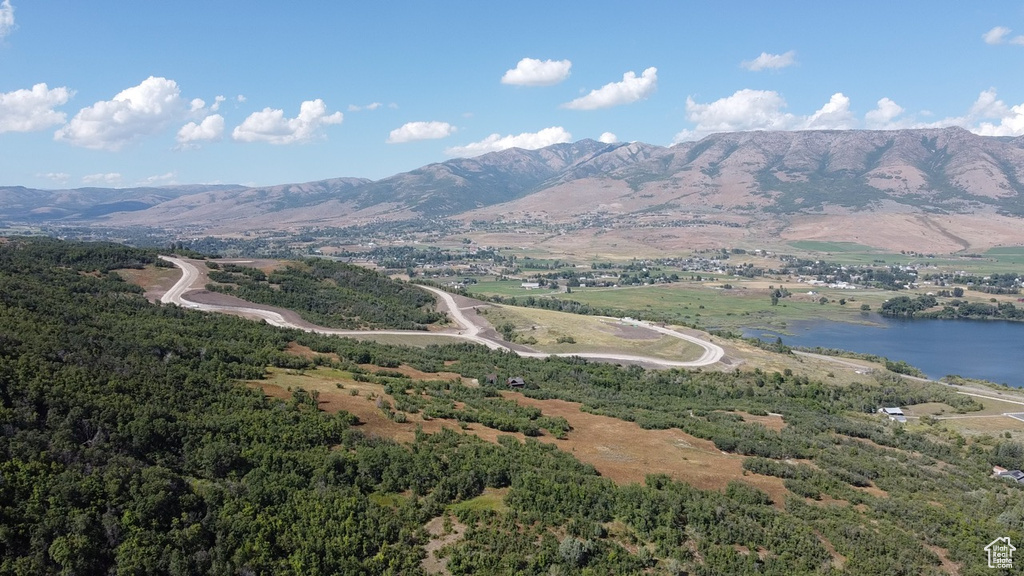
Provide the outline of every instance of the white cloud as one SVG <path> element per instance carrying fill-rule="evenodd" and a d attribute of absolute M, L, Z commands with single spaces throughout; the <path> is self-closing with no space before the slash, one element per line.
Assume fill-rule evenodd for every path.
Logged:
<path fill-rule="evenodd" d="M 190 112 L 199 112 L 205 108 L 205 101 L 199 98 L 194 98 L 190 103 Z"/>
<path fill-rule="evenodd" d="M 691 97 L 687 99 L 687 118 L 696 124 L 695 130 L 682 130 L 675 136 L 674 143 L 698 139 L 713 133 L 758 130 L 798 130 L 849 129 L 856 126 L 856 120 L 850 110 L 850 99 L 841 93 L 834 94 L 824 106 L 809 116 L 799 116 L 784 111 L 787 105 L 785 101 L 777 92 L 745 89 L 736 92 L 731 96 L 706 104 L 697 103 Z"/>
<path fill-rule="evenodd" d="M 52 172 L 48 173 L 42 173 L 35 176 L 45 178 L 61 184 L 65 183 L 71 178 L 70 174 L 65 173 L 61 172 Z"/>
<path fill-rule="evenodd" d="M 251 142 L 267 142 L 273 144 L 288 144 L 309 141 L 317 136 L 321 127 L 333 124 L 340 124 L 343 120 L 343 115 L 340 111 L 329 115 L 322 99 L 311 100 L 301 103 L 299 115 L 293 119 L 285 118 L 283 110 L 266 108 L 249 116 L 233 130 L 232 136 L 236 141 Z"/>
<path fill-rule="evenodd" d="M 4 0 L 0 5 L 0 39 L 2 39 L 8 35 L 15 27 L 14 9 L 9 0 Z"/>
<path fill-rule="evenodd" d="M 568 78 L 571 68 L 571 61 L 567 60 L 556 61 L 552 60 L 542 61 L 538 59 L 524 58 L 518 62 L 516 67 L 505 72 L 500 81 L 504 84 L 530 86 L 546 86 L 558 84 Z"/>
<path fill-rule="evenodd" d="M 178 131 L 176 139 L 179 144 L 186 145 L 197 142 L 208 141 L 219 141 L 223 135 L 225 123 L 223 116 L 216 114 L 205 117 L 200 123 L 190 122 L 185 125 Z"/>
<path fill-rule="evenodd" d="M 982 37 L 985 43 L 992 45 L 1002 44 L 1006 41 L 1006 37 L 1011 33 L 1011 29 L 1003 26 L 997 26 L 982 35 Z"/>
<path fill-rule="evenodd" d="M 984 42 L 991 45 L 998 45 L 1008 43 L 1018 45 L 1024 45 L 1024 36 L 1020 35 L 1010 38 L 1011 29 L 1003 26 L 997 26 L 982 35 Z"/>
<path fill-rule="evenodd" d="M 419 121 L 406 123 L 401 127 L 391 131 L 389 137 L 386 142 L 390 144 L 401 143 L 423 140 L 444 138 L 451 135 L 457 128 L 445 122 L 431 121 L 427 122 Z"/>
<path fill-rule="evenodd" d="M 624 74 L 622 82 L 613 82 L 592 91 L 587 95 L 563 104 L 563 108 L 579 110 L 591 110 L 632 103 L 646 98 L 655 91 L 657 84 L 657 68 L 651 67 L 644 70 L 639 79 L 632 70 Z"/>
<path fill-rule="evenodd" d="M 493 134 L 481 141 L 461 146 L 446 148 L 445 153 L 451 156 L 471 157 L 490 152 L 505 150 L 510 148 L 537 149 L 554 144 L 571 142 L 572 135 L 561 126 L 546 128 L 535 133 L 524 133 L 517 135 L 500 136 L 499 134 Z"/>
<path fill-rule="evenodd" d="M 978 134 L 986 136 L 1024 136 L 1024 103 L 1012 107 L 999 100 L 995 89 L 989 89 L 981 93 L 965 117 L 953 118 L 942 121 L 965 127 Z"/>
<path fill-rule="evenodd" d="M 65 86 L 51 89 L 44 83 L 40 83 L 33 86 L 31 90 L 23 89 L 5 93 L 0 93 L 0 133 L 7 132 L 26 132 L 40 130 L 66 121 L 65 113 L 54 110 L 55 106 L 63 105 L 68 101 L 72 94 Z"/>
<path fill-rule="evenodd" d="M 170 121 L 180 118 L 184 112 L 185 104 L 181 98 L 179 89 L 175 81 L 160 77 L 151 77 L 136 86 L 123 90 L 111 100 L 97 102 L 93 106 L 81 109 L 70 122 L 55 133 L 55 139 L 68 142 L 73 145 L 94 149 L 119 150 L 126 144 L 143 136 L 153 134 L 164 128 Z"/>
<path fill-rule="evenodd" d="M 110 185 L 119 183 L 123 176 L 119 173 L 98 173 L 96 174 L 87 175 L 82 177 L 82 183 L 87 185 L 100 184 L 106 184 Z"/>
<path fill-rule="evenodd" d="M 382 107 L 384 105 L 379 102 L 374 102 L 365 106 L 353 105 L 348 105 L 348 112 L 371 111 L 376 110 Z"/>
<path fill-rule="evenodd" d="M 246 102 L 247 98 L 244 95 L 240 94 L 236 96 L 236 100 L 238 103 L 242 103 Z"/>
<path fill-rule="evenodd" d="M 763 51 L 755 60 L 741 62 L 741 66 L 751 71 L 761 71 L 767 69 L 782 69 L 794 65 L 796 52 L 791 50 L 782 54 L 770 54 Z"/>
<path fill-rule="evenodd" d="M 787 105 L 778 92 L 744 89 L 736 92 L 731 96 L 706 104 L 699 104 L 690 96 L 686 101 L 687 119 L 696 124 L 695 130 L 685 130 L 676 135 L 675 142 L 702 138 L 710 133 L 752 130 L 788 130 L 794 123 L 795 116 L 781 111 Z"/>
<path fill-rule="evenodd" d="M 227 99 L 223 95 L 219 95 L 215 97 L 214 104 L 210 107 L 210 111 L 214 112 L 218 111 L 221 105 Z"/>
<path fill-rule="evenodd" d="M 608 144 L 617 143 L 619 138 L 613 133 L 609 132 L 605 132 L 600 135 L 599 140 L 600 142 Z"/>
<path fill-rule="evenodd" d="M 875 109 L 865 114 L 865 120 L 868 129 L 892 129 L 895 119 L 903 113 L 904 109 L 891 99 L 887 98 L 883 98 L 878 101 Z"/>
<path fill-rule="evenodd" d="M 807 130 L 843 130 L 855 128 L 856 120 L 850 110 L 850 99 L 841 93 L 835 93 L 823 107 L 801 122 L 797 128 Z"/>
<path fill-rule="evenodd" d="M 887 97 L 878 100 L 875 108 L 864 115 L 863 123 L 858 122 L 850 110 L 850 100 L 841 93 L 834 94 L 828 103 L 811 115 L 801 116 L 783 112 L 787 104 L 778 93 L 770 91 L 740 90 L 731 96 L 706 104 L 698 104 L 690 97 L 687 101 L 687 118 L 696 124 L 695 128 L 683 130 L 676 135 L 673 143 L 698 139 L 713 133 L 752 130 L 812 130 L 829 129 L 838 130 L 858 128 L 860 124 L 869 129 L 882 130 L 961 127 L 984 136 L 1024 136 L 1024 103 L 1012 107 L 999 99 L 995 89 L 989 89 L 981 92 L 964 115 L 923 122 L 917 118 L 932 116 L 930 112 L 923 111 L 907 116 L 905 109 Z"/>
<path fill-rule="evenodd" d="M 155 186 L 173 184 L 175 183 L 176 174 L 173 172 L 169 172 L 164 174 L 149 176 L 142 180 L 138 185 L 147 186 Z"/>

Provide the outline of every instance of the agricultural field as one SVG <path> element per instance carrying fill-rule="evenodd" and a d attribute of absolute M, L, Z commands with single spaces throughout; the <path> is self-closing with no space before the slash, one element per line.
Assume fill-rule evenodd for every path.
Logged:
<path fill-rule="evenodd" d="M 569 293 L 547 289 L 521 289 L 518 282 L 482 282 L 468 287 L 473 294 L 482 298 L 492 295 L 560 299 L 577 301 L 609 312 L 620 311 L 621 315 L 644 314 L 671 322 L 711 329 L 738 329 L 742 327 L 756 327 L 785 331 L 789 324 L 796 321 L 819 320 L 835 320 L 863 323 L 871 320 L 860 307 L 865 304 L 876 311 L 885 300 L 893 296 L 895 292 L 880 290 L 846 290 L 825 288 L 768 279 L 715 278 L 711 281 L 683 281 L 678 283 L 600 288 L 575 288 Z M 793 294 L 780 300 L 772 306 L 771 292 L 782 286 Z M 828 300 L 822 305 L 821 298 Z"/>

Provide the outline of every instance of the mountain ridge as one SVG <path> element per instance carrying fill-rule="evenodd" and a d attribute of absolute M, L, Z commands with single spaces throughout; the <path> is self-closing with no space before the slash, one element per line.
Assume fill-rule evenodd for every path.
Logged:
<path fill-rule="evenodd" d="M 211 233 L 264 229 L 295 229 L 314 226 L 339 226 L 381 221 L 453 218 L 468 222 L 519 219 L 571 224 L 580 220 L 617 218 L 621 225 L 660 218 L 665 222 L 710 215 L 782 230 L 797 221 L 820 216 L 861 218 L 899 214 L 988 217 L 1014 220 L 1024 217 L 1024 139 L 979 136 L 959 127 L 909 130 L 869 131 L 725 132 L 667 147 L 637 142 L 607 144 L 588 139 L 530 150 L 516 148 L 436 163 L 378 180 L 345 177 L 311 182 L 251 188 L 232 186 L 39 191 L 20 187 L 0 187 L 0 220 L 197 229 Z"/>

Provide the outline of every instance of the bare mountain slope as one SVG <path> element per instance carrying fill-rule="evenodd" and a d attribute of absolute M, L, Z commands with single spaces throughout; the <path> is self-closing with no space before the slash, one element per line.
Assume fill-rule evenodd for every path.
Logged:
<path fill-rule="evenodd" d="M 969 230 L 986 221 L 1004 237 L 1014 237 L 1024 213 L 1024 139 L 982 137 L 958 128 L 930 130 L 763 132 L 723 133 L 666 148 L 640 143 L 605 144 L 590 140 L 533 150 L 514 149 L 434 164 L 377 181 L 350 178 L 259 188 L 202 189 L 191 194 L 163 189 L 122 190 L 91 194 L 98 200 L 90 206 L 78 191 L 52 191 L 49 203 L 29 201 L 43 192 L 12 188 L 0 189 L 0 220 L 60 220 L 91 224 L 190 227 L 214 232 L 311 226 L 342 226 L 380 219 L 404 220 L 458 217 L 463 220 L 538 219 L 575 226 L 668 227 L 697 222 L 750 229 L 750 233 L 786 237 L 798 230 L 849 229 L 844 226 L 823 226 L 821 222 L 839 218 L 860 222 L 897 222 L 921 233 L 921 243 L 936 242 L 960 249 L 976 245 Z"/>

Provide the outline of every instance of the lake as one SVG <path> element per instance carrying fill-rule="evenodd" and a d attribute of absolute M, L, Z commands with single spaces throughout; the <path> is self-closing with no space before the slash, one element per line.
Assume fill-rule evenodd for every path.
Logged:
<path fill-rule="evenodd" d="M 894 361 L 902 360 L 922 370 L 929 378 L 937 379 L 950 374 L 982 379 L 1017 387 L 1024 387 L 1024 323 L 997 321 L 920 319 L 916 320 L 903 320 L 891 319 L 872 314 L 869 318 L 876 326 L 824 321 L 820 322 L 792 323 L 788 328 L 789 335 L 758 329 L 743 329 L 744 336 L 772 340 L 780 336 L 786 345 L 792 346 L 836 348 L 856 352 L 885 356 Z"/>

